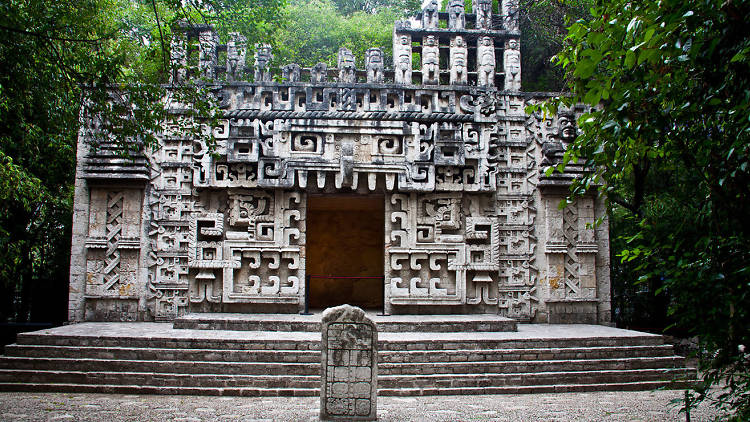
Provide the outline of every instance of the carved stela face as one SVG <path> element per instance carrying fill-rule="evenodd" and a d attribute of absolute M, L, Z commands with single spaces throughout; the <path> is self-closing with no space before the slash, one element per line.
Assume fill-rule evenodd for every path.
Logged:
<path fill-rule="evenodd" d="M 256 59 L 259 64 L 265 64 L 269 62 L 270 60 L 271 53 L 271 49 L 267 47 L 262 47 L 258 49 L 258 50 Z"/>
<path fill-rule="evenodd" d="M 382 62 L 382 51 L 378 50 L 371 50 L 369 53 L 369 57 L 368 57 L 370 65 L 371 64 L 377 64 Z"/>
<path fill-rule="evenodd" d="M 560 140 L 565 143 L 571 143 L 575 139 L 577 135 L 577 131 L 575 123 L 573 116 L 567 115 L 560 115 L 558 122 L 560 133 Z"/>

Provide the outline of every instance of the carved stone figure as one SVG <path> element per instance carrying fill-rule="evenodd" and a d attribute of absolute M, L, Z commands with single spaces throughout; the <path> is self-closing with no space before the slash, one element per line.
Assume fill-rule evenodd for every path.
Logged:
<path fill-rule="evenodd" d="M 519 0 L 502 0 L 501 5 L 503 21 L 503 28 L 507 30 L 511 30 L 515 31 L 519 29 L 518 22 L 518 16 Z"/>
<path fill-rule="evenodd" d="M 465 29 L 465 13 L 464 4 L 463 0 L 450 0 L 448 7 L 448 29 L 454 29 L 461 30 Z"/>
<path fill-rule="evenodd" d="M 495 72 L 495 52 L 492 38 L 485 36 L 486 37 L 479 37 L 477 51 L 477 61 L 478 65 L 477 74 L 477 86 L 494 86 Z"/>
<path fill-rule="evenodd" d="M 472 9 L 476 16 L 476 29 L 492 29 L 492 0 L 473 0 Z"/>
<path fill-rule="evenodd" d="M 450 51 L 450 80 L 451 84 L 465 84 L 468 82 L 467 73 L 467 44 L 462 36 L 456 36 L 451 40 Z"/>
<path fill-rule="evenodd" d="M 238 33 L 232 32 L 234 33 L 230 33 L 230 38 L 227 44 L 227 66 L 226 70 L 227 80 L 230 81 L 240 80 L 244 71 L 246 59 L 246 37 Z"/>
<path fill-rule="evenodd" d="M 371 48 L 366 51 L 366 58 L 367 80 L 368 83 L 382 83 L 384 80 L 384 76 L 383 72 L 384 70 L 383 53 L 381 49 L 377 48 Z"/>
<path fill-rule="evenodd" d="M 218 37 L 215 32 L 206 30 L 199 33 L 199 46 L 200 50 L 199 61 L 199 70 L 202 77 L 210 80 L 214 78 L 215 74 L 215 68 L 217 61 L 217 53 Z"/>
<path fill-rule="evenodd" d="M 300 82 L 300 72 L 301 70 L 298 64 L 293 63 L 285 65 L 282 69 L 282 79 L 287 82 Z"/>
<path fill-rule="evenodd" d="M 439 49 L 437 39 L 431 35 L 424 38 L 422 48 L 422 84 L 439 84 Z"/>
<path fill-rule="evenodd" d="M 503 57 L 504 70 L 505 76 L 505 90 L 512 90 L 516 91 L 521 89 L 521 60 L 518 41 L 514 39 L 507 40 L 507 42 Z"/>
<path fill-rule="evenodd" d="M 271 81 L 271 76 L 269 66 L 270 66 L 270 62 L 273 58 L 271 45 L 266 44 L 256 45 L 254 69 L 254 80 L 257 82 L 266 82 Z"/>
<path fill-rule="evenodd" d="M 566 110 L 560 110 L 558 114 L 558 122 L 559 138 L 565 147 L 571 144 L 575 139 L 577 135 L 577 131 L 575 115 L 572 111 Z"/>
<path fill-rule="evenodd" d="M 345 48 L 340 48 L 338 54 L 339 82 L 350 83 L 356 82 L 355 57 L 351 51 Z"/>
<path fill-rule="evenodd" d="M 542 165 L 552 165 L 557 164 L 561 162 L 562 156 L 565 150 L 561 142 L 557 140 L 550 140 L 552 141 L 547 141 L 542 144 Z"/>
<path fill-rule="evenodd" d="M 394 47 L 394 64 L 395 82 L 402 84 L 412 84 L 412 59 L 411 36 L 402 33 L 395 38 Z"/>
<path fill-rule="evenodd" d="M 187 41 L 184 33 L 177 32 L 173 34 L 170 47 L 170 65 L 171 69 L 170 74 L 170 84 L 178 84 L 185 81 L 187 73 L 187 54 L 186 45 Z"/>
<path fill-rule="evenodd" d="M 431 29 L 438 28 L 439 22 L 439 6 L 437 0 L 430 0 L 424 7 L 422 13 L 422 28 L 427 29 Z"/>
<path fill-rule="evenodd" d="M 311 79 L 311 83 L 322 83 L 327 81 L 327 64 L 321 62 L 312 67 L 310 71 Z"/>

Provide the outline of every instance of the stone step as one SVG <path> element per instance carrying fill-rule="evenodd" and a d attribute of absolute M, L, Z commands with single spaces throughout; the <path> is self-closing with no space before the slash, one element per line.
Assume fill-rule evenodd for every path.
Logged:
<path fill-rule="evenodd" d="M 319 396 L 319 390 L 315 388 L 290 388 L 206 387 L 179 387 L 136 385 L 108 385 L 61 383 L 27 383 L 23 384 L 0 382 L 0 392 L 46 392 L 124 394 L 181 395 L 272 397 L 314 397 Z M 680 381 L 639 381 L 641 382 L 588 384 L 563 384 L 520 386 L 441 388 L 378 388 L 378 396 L 401 396 L 468 395 L 491 394 L 530 394 L 607 391 L 647 391 L 665 387 L 672 388 L 688 387 L 688 383 Z"/>
<path fill-rule="evenodd" d="M 89 372 L 101 371 L 200 374 L 255 375 L 319 375 L 320 368 L 319 363 L 264 362 L 183 361 L 68 358 L 0 357 L 0 369 L 41 370 L 63 370 Z M 684 363 L 684 358 L 672 356 L 670 357 L 645 357 L 635 358 L 519 361 L 459 362 L 429 362 L 385 363 L 379 364 L 379 374 L 388 375 L 487 373 L 520 373 L 566 371 L 634 369 L 653 368 L 671 368 L 678 367 Z"/>
<path fill-rule="evenodd" d="M 168 387 L 233 388 L 292 389 L 312 389 L 319 388 L 319 376 L 264 376 L 242 375 L 155 373 L 145 372 L 90 372 L 68 371 L 12 370 L 0 370 L 0 383 L 19 386 L 30 384 L 69 384 Z M 385 390 L 404 389 L 451 389 L 501 387 L 530 387 L 544 385 L 603 384 L 623 384 L 643 382 L 689 381 L 695 379 L 695 371 L 690 369 L 641 369 L 633 370 L 558 372 L 502 374 L 400 375 L 380 375 L 378 381 L 380 388 Z"/>
<path fill-rule="evenodd" d="M 74 393 L 131 394 L 174 395 L 234 396 L 257 397 L 300 397 L 319 396 L 319 388 L 263 388 L 241 387 L 182 387 L 166 386 L 103 384 L 49 383 L 45 382 L 37 383 L 24 383 L 0 382 L 0 392 L 49 392 Z"/>
<path fill-rule="evenodd" d="M 471 388 L 509 386 L 525 386 L 571 384 L 603 384 L 626 383 L 650 381 L 695 380 L 695 370 L 686 368 L 660 368 L 658 369 L 648 369 L 589 371 L 543 372 L 502 374 L 494 374 L 478 373 L 472 374 L 402 375 L 387 375 L 379 376 L 378 383 L 380 388 L 388 389 Z"/>
<path fill-rule="evenodd" d="M 310 333 L 279 333 L 272 338 L 245 338 L 241 339 L 207 338 L 141 337 L 122 336 L 118 337 L 52 335 L 29 333 L 19 333 L 15 344 L 24 345 L 38 345 L 84 347 L 102 347 L 106 348 L 117 347 L 151 348 L 164 349 L 208 349 L 231 350 L 320 350 L 320 334 Z"/>
<path fill-rule="evenodd" d="M 320 332 L 173 329 L 170 323 L 83 323 L 18 335 L 18 343 L 7 347 L 8 356 L 0 360 L 0 391 L 69 391 L 233 395 L 318 395 L 320 380 Z M 695 378 L 695 370 L 683 368 L 684 358 L 676 357 L 661 336 L 599 326 L 521 325 L 517 332 L 445 332 L 415 331 L 378 333 L 381 395 L 426 394 L 460 394 L 522 392 L 588 391 L 592 389 L 629 389 L 644 385 L 661 386 L 683 375 Z"/>
<path fill-rule="evenodd" d="M 256 375 L 320 375 L 320 363 L 259 362 L 247 362 L 165 361 L 105 359 L 36 358 L 20 357 L 8 357 L 0 356 L 0 369 L 41 370 L 63 371 L 61 370 L 88 372 L 104 371 L 111 372 L 144 372 L 167 373 L 196 374 Z"/>
<path fill-rule="evenodd" d="M 479 348 L 469 349 L 418 351 L 390 351 L 380 352 L 379 357 L 381 363 L 423 362 L 454 362 L 509 361 L 567 359 L 600 359 L 638 357 L 660 357 L 673 355 L 673 345 L 648 345 L 646 346 L 620 346 L 598 347 L 538 348 L 502 349 L 483 349 Z"/>
<path fill-rule="evenodd" d="M 251 331 L 292 331 L 321 333 L 321 314 L 306 315 L 288 314 L 243 314 L 221 313 L 193 313 L 178 317 L 173 324 L 173 329 L 212 330 Z M 482 314 L 470 315 L 379 315 L 369 312 L 368 316 L 377 324 L 378 332 L 395 332 L 399 333 L 412 332 L 513 332 L 517 331 L 517 321 L 497 315 L 486 315 Z"/>
<path fill-rule="evenodd" d="M 510 394 L 534 394 L 580 392 L 619 391 L 645 391 L 663 388 L 686 388 L 691 385 L 692 381 L 640 381 L 636 382 L 601 383 L 597 384 L 552 384 L 548 385 L 510 386 L 462 387 L 440 388 L 378 388 L 378 396 L 400 396 L 404 397 L 417 396 L 456 395 Z"/>
<path fill-rule="evenodd" d="M 256 350 L 157 348 L 35 345 L 25 344 L 12 344 L 5 347 L 5 355 L 19 357 L 113 359 L 136 360 L 173 360 L 196 361 L 249 362 L 281 362 L 314 363 L 320 362 L 320 352 L 316 350 Z M 382 363 L 423 362 L 463 362 L 540 360 L 563 359 L 608 359 L 617 358 L 673 356 L 673 349 L 671 345 L 644 346 L 594 347 L 500 349 L 466 349 L 419 351 L 380 351 L 378 361 Z"/>
<path fill-rule="evenodd" d="M 600 337 L 576 338 L 526 339 L 492 339 L 475 337 L 468 333 L 464 338 L 442 339 L 430 339 L 410 340 L 406 337 L 402 339 L 389 339 L 379 335 L 378 350 L 389 351 L 417 351 L 483 349 L 515 349 L 566 348 L 573 347 L 582 348 L 605 347 L 640 346 L 655 346 L 664 344 L 663 338 L 650 336 L 646 337 L 632 337 L 622 338 Z"/>
<path fill-rule="evenodd" d="M 378 371 L 379 375 L 452 374 L 476 374 L 480 373 L 493 374 L 503 374 L 549 372 L 578 371 L 594 371 L 617 370 L 675 368 L 680 367 L 684 362 L 684 358 L 673 356 L 671 357 L 648 357 L 640 358 L 561 360 L 521 361 L 471 362 L 437 362 L 415 363 L 387 363 L 379 364 Z"/>
<path fill-rule="evenodd" d="M 192 349 L 249 350 L 320 350 L 320 333 L 282 332 L 272 333 L 274 338 L 200 338 L 148 337 L 123 336 L 114 337 L 25 333 L 18 334 L 17 345 L 76 346 L 103 347 L 108 348 L 115 347 Z M 664 339 L 660 336 L 596 337 L 566 338 L 489 338 L 473 333 L 455 333 L 451 335 L 440 333 L 429 335 L 390 333 L 381 333 L 379 337 L 378 348 L 382 351 L 404 351 L 490 349 L 564 348 L 575 347 L 582 348 L 628 346 L 653 346 L 664 345 Z"/>
<path fill-rule="evenodd" d="M 7 356 L 21 357 L 60 358 L 74 358 L 138 360 L 158 360 L 230 362 L 280 362 L 303 363 L 320 363 L 320 351 L 314 350 L 252 350 L 208 349 L 150 348 L 120 347 L 64 346 L 34 345 L 22 345 L 14 344 L 6 346 L 5 352 Z"/>
<path fill-rule="evenodd" d="M 252 387 L 253 388 L 303 389 L 319 388 L 320 380 L 320 375 L 246 375 L 170 373 L 93 371 L 87 372 L 71 370 L 44 370 L 0 369 L 0 382 L 19 385 L 32 383 L 39 384 L 77 384 L 100 385 L 124 385 L 162 387 L 191 387 L 224 388 Z"/>

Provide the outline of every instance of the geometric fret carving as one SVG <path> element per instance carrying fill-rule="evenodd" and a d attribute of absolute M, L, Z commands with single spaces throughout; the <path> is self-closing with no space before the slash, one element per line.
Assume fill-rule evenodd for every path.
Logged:
<path fill-rule="evenodd" d="M 120 281 L 120 252 L 118 248 L 118 244 L 122 234 L 123 192 L 109 192 L 107 199 L 107 207 L 106 236 L 107 246 L 105 258 L 105 268 L 103 269 L 104 279 L 103 289 L 107 291 Z"/>

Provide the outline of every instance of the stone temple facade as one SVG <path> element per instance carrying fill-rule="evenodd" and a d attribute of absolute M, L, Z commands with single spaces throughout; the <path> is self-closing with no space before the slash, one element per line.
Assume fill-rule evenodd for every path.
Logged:
<path fill-rule="evenodd" d="M 502 0 L 498 11 L 489 0 L 475 0 L 470 14 L 461 1 L 451 0 L 445 12 L 433 1 L 414 20 L 395 22 L 392 59 L 373 47 L 361 59 L 342 47 L 336 69 L 321 63 L 309 69 L 292 64 L 272 69 L 272 48 L 262 44 L 249 49 L 243 37 L 233 33 L 224 46 L 210 27 L 187 27 L 172 40 L 172 86 L 200 78 L 215 96 L 221 112 L 218 126 L 204 129 L 214 134 L 214 147 L 179 130 L 189 118 L 185 106 L 166 98 L 171 118 L 163 124 L 160 148 L 124 160 L 105 145 L 93 149 L 87 139 L 92 123 L 85 124 L 79 139 L 69 301 L 70 321 L 168 321 L 190 312 L 301 312 L 307 299 L 313 309 L 349 303 L 393 313 L 490 313 L 530 322 L 610 323 L 609 239 L 607 223 L 594 225 L 606 213 L 601 199 L 592 194 L 560 209 L 571 180 L 584 170 L 570 165 L 565 172 L 546 176 L 544 169 L 560 161 L 566 147 L 576 136 L 576 118 L 583 110 L 563 110 L 557 117 L 525 113 L 525 105 L 544 100 L 547 94 L 522 93 L 517 0 Z"/>

